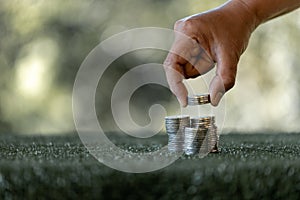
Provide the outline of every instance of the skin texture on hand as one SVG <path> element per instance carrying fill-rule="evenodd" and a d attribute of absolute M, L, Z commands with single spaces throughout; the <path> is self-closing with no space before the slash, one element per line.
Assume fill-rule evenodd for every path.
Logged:
<path fill-rule="evenodd" d="M 244 3 L 256 16 L 257 18 L 258 24 L 260 24 L 269 20 L 287 13 L 292 11 L 300 7 L 300 0 L 265 0 L 261 1 L 257 0 L 234 0 L 236 1 L 240 1 Z"/>
<path fill-rule="evenodd" d="M 171 50 L 164 63 L 164 67 L 166 72 L 166 76 L 171 90 L 176 96 L 182 106 L 187 106 L 187 90 L 182 82 L 183 79 L 194 78 L 206 73 L 214 67 L 214 65 L 208 64 L 207 60 L 217 64 L 216 74 L 210 84 L 209 90 L 211 98 L 211 104 L 217 106 L 223 95 L 234 86 L 236 77 L 237 67 L 240 57 L 247 47 L 251 35 L 258 25 L 274 17 L 292 10 L 300 6 L 300 0 L 274 0 L 282 3 L 278 6 L 271 0 L 231 0 L 222 6 L 204 13 L 197 14 L 180 20 L 176 22 L 174 27 L 175 33 L 175 40 Z M 176 32 L 182 33 L 191 38 L 194 42 L 186 42 L 186 40 L 180 40 L 181 36 L 176 36 Z M 184 52 L 179 54 L 173 52 Z M 290 1 L 295 3 L 286 3 Z M 273 6 L 273 9 L 268 8 Z M 261 15 L 262 12 L 266 15 Z M 181 55 L 184 54 L 184 59 Z"/>

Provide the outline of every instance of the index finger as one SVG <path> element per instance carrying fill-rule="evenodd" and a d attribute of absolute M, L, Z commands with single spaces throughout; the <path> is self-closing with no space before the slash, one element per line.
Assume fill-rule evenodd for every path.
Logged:
<path fill-rule="evenodd" d="M 182 81 L 183 81 L 184 78 L 182 68 L 176 61 L 176 59 L 172 53 L 169 53 L 164 63 L 164 67 L 166 74 L 167 81 L 173 94 L 176 96 L 181 105 L 181 106 L 185 107 L 187 104 L 187 97 L 188 93 L 186 88 Z"/>
<path fill-rule="evenodd" d="M 164 67 L 166 74 L 167 80 L 171 90 L 175 95 L 182 106 L 185 107 L 187 104 L 187 97 L 188 93 L 186 88 L 182 81 L 187 75 L 184 69 L 187 65 L 187 64 L 192 62 L 192 58 L 199 53 L 199 45 L 195 40 L 188 36 L 180 32 L 175 31 L 175 40 L 169 53 L 164 63 Z"/>

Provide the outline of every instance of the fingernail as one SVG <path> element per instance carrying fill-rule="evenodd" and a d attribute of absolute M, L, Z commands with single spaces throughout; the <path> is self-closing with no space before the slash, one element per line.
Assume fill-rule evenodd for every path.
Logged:
<path fill-rule="evenodd" d="M 214 98 L 213 101 L 214 106 L 217 106 L 218 105 L 220 101 L 223 96 L 223 93 L 222 92 L 218 92 Z"/>

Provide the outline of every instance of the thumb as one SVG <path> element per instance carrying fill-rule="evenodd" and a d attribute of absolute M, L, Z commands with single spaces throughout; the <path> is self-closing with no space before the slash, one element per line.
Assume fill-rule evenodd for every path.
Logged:
<path fill-rule="evenodd" d="M 216 107 L 219 103 L 224 94 L 234 86 L 236 77 L 238 58 L 236 55 L 230 55 L 226 53 L 224 52 L 226 51 L 220 51 L 222 52 L 218 54 L 217 59 L 217 66 L 216 75 L 212 80 L 210 84 L 210 90 L 209 88 L 211 99 L 211 104 Z"/>

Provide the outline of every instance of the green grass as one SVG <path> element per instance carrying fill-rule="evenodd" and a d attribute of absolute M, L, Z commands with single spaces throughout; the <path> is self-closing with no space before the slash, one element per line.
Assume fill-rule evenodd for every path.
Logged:
<path fill-rule="evenodd" d="M 202 159 L 184 156 L 168 167 L 155 172 L 140 174 L 132 174 L 120 172 L 109 168 L 95 160 L 84 147 L 76 134 L 62 136 L 32 137 L 4 134 L 0 135 L 0 199 L 72 199 L 76 198 L 103 199 L 299 199 L 300 193 L 300 134 L 237 134 L 221 135 L 220 141 L 221 153 L 217 154 L 211 154 Z M 124 148 L 134 148 L 141 150 L 148 148 L 149 142 L 141 145 L 136 144 L 137 140 L 131 140 L 122 136 L 114 135 L 111 139 Z M 166 136 L 158 136 L 150 142 L 152 146 L 163 146 L 166 142 Z"/>

